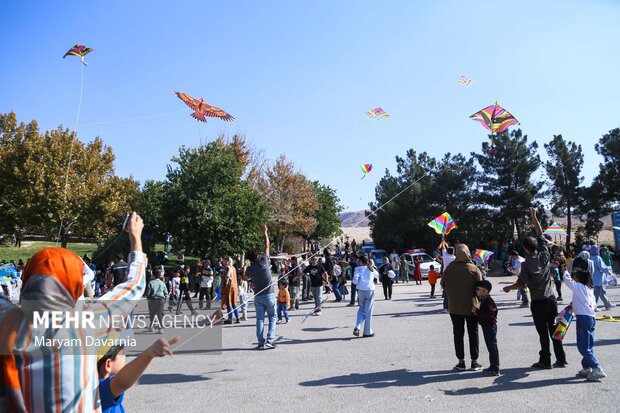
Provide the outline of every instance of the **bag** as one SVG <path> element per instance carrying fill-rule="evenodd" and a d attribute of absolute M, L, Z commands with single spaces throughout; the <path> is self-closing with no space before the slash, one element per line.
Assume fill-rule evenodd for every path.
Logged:
<path fill-rule="evenodd" d="M 553 339 L 560 341 L 562 341 L 565 336 L 568 329 L 574 317 L 573 309 L 571 304 L 562 311 L 558 315 L 556 319 L 557 322 L 555 330 L 553 335 Z"/>
<path fill-rule="evenodd" d="M 605 282 L 608 285 L 613 287 L 617 286 L 618 282 L 618 279 L 616 275 L 612 272 L 611 272 L 606 275 Z"/>

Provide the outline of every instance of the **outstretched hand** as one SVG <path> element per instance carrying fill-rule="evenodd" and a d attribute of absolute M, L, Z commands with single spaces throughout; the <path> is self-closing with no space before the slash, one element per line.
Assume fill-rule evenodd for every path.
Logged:
<path fill-rule="evenodd" d="M 172 346 L 180 340 L 180 336 L 175 337 L 168 340 L 164 338 L 160 338 L 151 345 L 146 351 L 148 355 L 154 358 L 157 357 L 162 357 L 168 355 L 172 356 L 173 354 L 172 350 Z"/>

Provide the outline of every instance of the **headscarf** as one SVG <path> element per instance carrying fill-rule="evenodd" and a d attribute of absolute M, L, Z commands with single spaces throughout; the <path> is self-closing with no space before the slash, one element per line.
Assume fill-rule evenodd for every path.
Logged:
<path fill-rule="evenodd" d="M 0 344 L 2 348 L 0 359 L 0 386 L 6 390 L 10 411 L 25 411 L 25 406 L 15 358 L 12 353 L 15 343 L 17 332 L 26 316 L 34 310 L 69 310 L 74 307 L 76 302 L 83 292 L 83 263 L 80 257 L 66 249 L 57 247 L 49 247 L 41 250 L 32 257 L 24 269 L 23 274 L 23 283 L 21 295 L 22 303 L 22 308 L 15 308 L 9 311 L 0 323 Z"/>
<path fill-rule="evenodd" d="M 600 252 L 599 251 L 599 247 L 594 245 L 593 244 L 590 248 L 590 253 L 591 257 L 599 256 Z"/>
<path fill-rule="evenodd" d="M 469 248 L 464 244 L 457 244 L 455 247 L 455 257 L 456 257 L 455 261 L 460 262 L 467 262 L 471 263 L 472 261 L 471 254 Z"/>

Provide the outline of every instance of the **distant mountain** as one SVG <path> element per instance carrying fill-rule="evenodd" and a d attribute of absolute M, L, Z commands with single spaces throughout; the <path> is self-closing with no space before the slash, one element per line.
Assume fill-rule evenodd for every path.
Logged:
<path fill-rule="evenodd" d="M 365 216 L 365 211 L 355 211 L 351 212 L 347 212 L 340 214 L 340 218 L 342 227 L 351 227 L 355 225 L 362 220 Z M 368 227 L 368 220 L 364 220 L 364 222 L 360 223 L 357 227 Z"/>

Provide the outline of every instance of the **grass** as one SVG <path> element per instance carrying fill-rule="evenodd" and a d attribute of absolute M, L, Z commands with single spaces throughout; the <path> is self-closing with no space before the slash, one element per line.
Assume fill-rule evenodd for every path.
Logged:
<path fill-rule="evenodd" d="M 14 260 L 16 263 L 20 258 L 25 262 L 42 248 L 50 246 L 56 246 L 55 242 L 51 241 L 22 241 L 22 247 L 19 248 L 11 246 L 0 246 L 0 260 L 4 260 L 9 261 Z M 94 252 L 97 248 L 97 243 L 68 243 L 67 248 L 80 256 L 87 254 L 92 257 Z"/>

